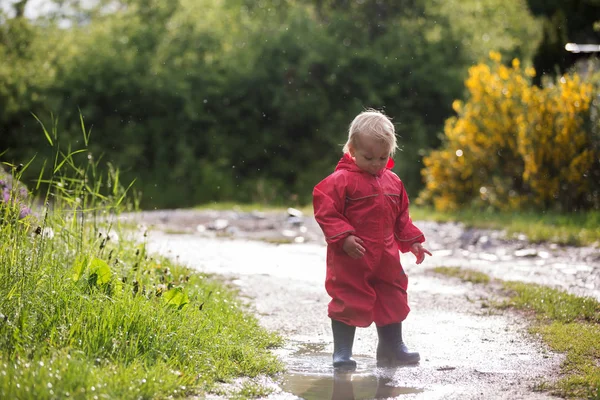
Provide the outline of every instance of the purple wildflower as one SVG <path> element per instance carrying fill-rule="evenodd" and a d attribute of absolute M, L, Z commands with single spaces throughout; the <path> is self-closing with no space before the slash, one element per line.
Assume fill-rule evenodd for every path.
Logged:
<path fill-rule="evenodd" d="M 25 206 L 21 206 L 21 207 L 19 215 L 19 219 L 23 219 L 24 218 L 30 214 L 31 214 L 31 210 L 29 207 Z"/>
<path fill-rule="evenodd" d="M 7 174 L 0 170 L 0 175 L 4 179 L 0 179 L 0 205 L 5 204 L 11 206 L 18 207 L 19 211 L 19 218 L 21 219 L 31 214 L 31 209 L 25 204 L 28 196 L 27 188 L 24 185 L 17 181 L 17 186 L 13 189 L 13 182 Z"/>

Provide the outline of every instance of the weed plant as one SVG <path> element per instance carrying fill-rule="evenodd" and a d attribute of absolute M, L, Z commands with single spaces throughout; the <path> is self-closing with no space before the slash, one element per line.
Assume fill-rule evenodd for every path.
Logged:
<path fill-rule="evenodd" d="M 135 200 L 119 180 L 118 170 L 112 169 L 104 176 L 99 174 L 98 163 L 87 150 L 89 135 L 81 120 L 85 149 L 63 149 L 59 146 L 55 123 L 50 132 L 42 125 L 46 138 L 55 151 L 56 157 L 43 168 L 33 190 L 43 192 L 40 205 L 31 204 L 33 212 L 22 218 L 20 206 L 14 202 L 2 203 L 0 213 L 0 399 L 90 399 L 94 398 L 139 399 L 182 397 L 214 390 L 219 382 L 226 382 L 235 378 L 274 374 L 283 368 L 268 349 L 280 344 L 281 338 L 264 330 L 235 300 L 235 293 L 210 276 L 196 273 L 163 259 L 151 257 L 147 252 L 143 232 L 132 231 L 119 224 L 119 213 L 126 208 L 135 208 Z M 18 181 L 23 169 L 12 168 L 13 178 Z"/>

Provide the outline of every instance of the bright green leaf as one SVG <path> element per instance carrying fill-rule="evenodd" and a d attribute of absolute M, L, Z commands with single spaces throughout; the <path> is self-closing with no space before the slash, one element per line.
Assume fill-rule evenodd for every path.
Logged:
<path fill-rule="evenodd" d="M 74 265 L 73 266 L 73 270 L 72 279 L 77 282 L 81 277 L 86 269 L 90 266 L 90 260 L 85 256 L 83 256 L 79 255 L 75 261 Z"/>
<path fill-rule="evenodd" d="M 90 271 L 90 275 L 97 274 L 96 284 L 101 285 L 106 284 L 110 282 L 112 276 L 112 272 L 108 264 L 103 260 L 96 258 L 94 258 L 91 263 Z"/>
<path fill-rule="evenodd" d="M 179 309 L 183 308 L 188 302 L 189 304 L 189 299 L 187 295 L 182 288 L 174 288 L 169 290 L 165 293 L 163 297 L 167 305 L 175 306 Z"/>

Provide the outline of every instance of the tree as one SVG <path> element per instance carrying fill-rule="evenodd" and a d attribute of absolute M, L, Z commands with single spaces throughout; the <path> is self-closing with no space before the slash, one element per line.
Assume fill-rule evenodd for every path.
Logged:
<path fill-rule="evenodd" d="M 537 48 L 542 36 L 542 27 L 530 11 L 525 0 L 500 1 L 496 0 L 431 0 L 428 8 L 437 15 L 441 15 L 450 20 L 450 27 L 455 36 L 459 38 L 466 54 L 476 63 L 486 59 L 490 51 L 496 51 L 501 53 L 508 59 L 518 58 L 528 63 Z"/>
<path fill-rule="evenodd" d="M 462 96 L 465 71 L 489 45 L 501 44 L 510 52 L 526 54 L 530 20 L 521 7 L 494 0 L 486 0 L 480 13 L 475 0 L 457 1 L 453 8 L 437 0 L 375 0 L 355 1 L 333 0 L 182 0 L 167 2 L 156 0 L 102 0 L 92 3 L 76 0 L 51 0 L 56 6 L 53 13 L 26 23 L 31 39 L 25 54 L 17 54 L 19 47 L 10 47 L 13 57 L 8 65 L 0 65 L 0 76 L 11 85 L 5 96 L 17 107 L 0 120 L 1 148 L 12 147 L 5 156 L 21 158 L 43 150 L 42 144 L 27 141 L 43 137 L 31 111 L 47 122 L 52 114 L 59 118 L 57 128 L 65 145 L 81 138 L 79 112 L 92 132 L 91 151 L 119 168 L 125 180 L 137 179 L 137 187 L 144 193 L 142 204 L 146 207 L 183 207 L 213 200 L 309 202 L 312 188 L 337 162 L 350 120 L 367 106 L 383 109 L 394 119 L 402 150 L 396 158 L 396 170 L 413 196 L 422 186 L 420 171 L 422 155 L 439 145 L 439 133 L 455 99 Z M 487 43 L 480 39 L 495 19 L 502 20 Z"/>
<path fill-rule="evenodd" d="M 539 73 L 535 82 L 539 83 L 545 74 L 552 76 L 563 74 L 580 57 L 565 50 L 565 45 L 570 42 L 584 44 L 600 44 L 600 31 L 597 26 L 600 21 L 600 1 L 596 0 L 527 0 L 531 12 L 536 16 L 543 18 L 543 38 L 536 52 L 534 59 L 534 66 Z"/>
<path fill-rule="evenodd" d="M 6 151 L 3 158 L 17 163 L 26 162 L 25 158 L 32 157 L 43 140 L 42 136 L 32 134 L 37 124 L 31 114 L 36 113 L 45 107 L 47 89 L 54 77 L 56 70 L 53 62 L 59 40 L 52 27 L 37 26 L 23 15 L 27 1 L 14 2 L 14 13 L 0 11 L 0 88 L 0 152 Z"/>

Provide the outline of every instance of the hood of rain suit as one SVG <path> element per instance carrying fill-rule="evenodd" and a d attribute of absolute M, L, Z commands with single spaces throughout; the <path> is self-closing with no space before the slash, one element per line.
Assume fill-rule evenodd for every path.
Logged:
<path fill-rule="evenodd" d="M 402 181 L 391 169 L 394 165 L 394 161 L 390 157 L 386 167 L 375 176 L 360 169 L 349 155 L 345 154 L 340 160 L 335 168 L 335 172 L 316 185 L 313 191 L 313 202 L 315 217 L 322 229 L 328 243 L 333 244 L 341 241 L 350 234 L 354 234 L 364 239 L 376 241 L 392 235 L 395 239 L 401 252 L 406 252 L 414 242 L 424 242 L 423 233 L 413 225 L 408 212 L 409 200 Z"/>
<path fill-rule="evenodd" d="M 356 164 L 350 155 L 346 153 L 339 161 L 335 169 L 336 170 L 346 170 L 353 171 L 361 173 L 368 173 L 361 170 Z M 389 158 L 385 168 L 377 175 L 379 176 L 387 170 L 391 170 L 395 164 L 393 159 Z"/>

